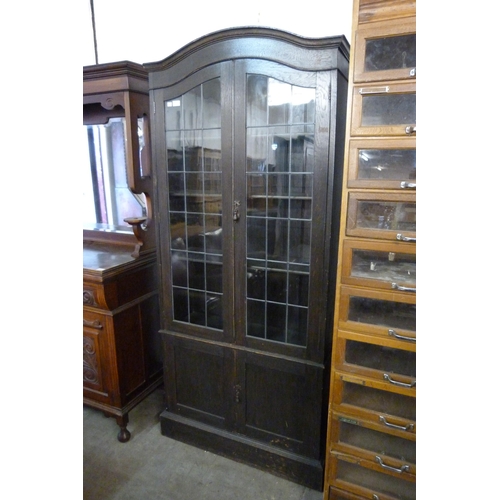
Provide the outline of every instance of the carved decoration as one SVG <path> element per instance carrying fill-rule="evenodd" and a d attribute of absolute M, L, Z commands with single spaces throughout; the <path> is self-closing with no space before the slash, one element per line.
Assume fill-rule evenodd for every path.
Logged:
<path fill-rule="evenodd" d="M 95 319 L 97 320 L 90 321 L 83 319 L 83 326 L 91 327 L 97 329 L 103 329 L 103 325 L 102 324 L 99 320 Z"/>
<path fill-rule="evenodd" d="M 90 305 L 92 306 L 97 305 L 93 292 L 89 290 L 84 290 L 83 293 L 83 304 L 86 305 Z"/>
<path fill-rule="evenodd" d="M 99 378 L 98 365 L 97 354 L 94 341 L 87 337 L 83 337 L 83 381 L 95 384 L 99 384 Z"/>

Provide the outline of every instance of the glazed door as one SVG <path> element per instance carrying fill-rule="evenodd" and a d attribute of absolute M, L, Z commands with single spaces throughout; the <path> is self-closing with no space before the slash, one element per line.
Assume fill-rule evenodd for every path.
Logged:
<path fill-rule="evenodd" d="M 235 342 L 244 348 L 237 352 L 237 384 L 244 396 L 236 405 L 236 425 L 239 432 L 288 450 L 312 456 L 319 454 L 318 442 L 323 368 L 324 325 L 321 321 L 325 314 L 322 297 L 326 292 L 324 270 L 326 225 L 326 187 L 328 180 L 329 95 L 323 90 L 329 88 L 330 73 L 296 71 L 268 61 L 243 60 L 236 63 L 235 101 L 245 104 L 235 110 L 235 181 L 233 205 L 235 245 Z"/>
<path fill-rule="evenodd" d="M 329 182 L 330 72 L 311 72 L 295 70 L 273 62 L 258 60 L 241 60 L 211 65 L 169 88 L 155 91 L 157 121 L 165 131 L 158 175 L 160 205 L 168 209 L 156 211 L 169 231 L 160 231 L 162 273 L 167 396 L 170 411 L 303 455 L 319 458 L 323 380 L 327 277 L 324 272 L 330 235 L 327 212 L 327 187 Z"/>
<path fill-rule="evenodd" d="M 160 251 L 162 267 L 164 329 L 219 341 L 233 342 L 234 331 L 232 326 L 234 287 L 231 269 L 233 265 L 233 243 L 231 214 L 233 165 L 231 144 L 232 138 L 232 74 L 231 63 L 221 63 L 206 68 L 172 86 L 154 91 L 156 124 L 162 135 L 157 139 L 159 158 L 157 169 L 159 207 L 158 214 L 162 235 Z"/>
<path fill-rule="evenodd" d="M 329 128 L 328 95 L 320 92 L 316 88 L 328 88 L 330 73 L 301 72 L 265 61 L 237 61 L 235 101 L 245 104 L 235 110 L 235 181 L 233 207 L 235 250 L 236 309 L 238 320 L 235 326 L 237 344 L 314 361 L 323 361 L 320 351 L 322 330 L 318 318 L 324 312 L 319 306 L 324 280 L 323 269 L 326 223 L 326 185 L 328 181 L 328 132 Z"/>

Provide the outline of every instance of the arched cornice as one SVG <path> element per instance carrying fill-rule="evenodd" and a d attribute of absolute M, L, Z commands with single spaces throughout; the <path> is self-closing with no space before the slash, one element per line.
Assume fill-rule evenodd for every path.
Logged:
<path fill-rule="evenodd" d="M 347 78 L 348 70 L 346 61 L 349 57 L 349 45 L 344 35 L 319 38 L 309 38 L 273 28 L 249 27 L 230 28 L 210 33 L 191 42 L 163 60 L 156 62 L 145 63 L 144 67 L 148 71 L 150 89 L 160 88 L 171 85 L 177 81 L 206 66 L 223 61 L 245 58 L 252 58 L 272 60 L 278 63 L 287 65 L 295 69 L 315 71 L 337 69 L 344 73 Z M 176 72 L 166 71 L 176 66 Z M 338 57 L 339 52 L 345 57 Z"/>

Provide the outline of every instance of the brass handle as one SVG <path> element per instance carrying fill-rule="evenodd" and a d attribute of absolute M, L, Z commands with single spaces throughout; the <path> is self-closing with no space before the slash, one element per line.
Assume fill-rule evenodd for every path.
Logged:
<path fill-rule="evenodd" d="M 387 421 L 384 416 L 379 416 L 379 420 L 385 425 L 388 427 L 400 430 L 406 431 L 410 431 L 414 429 L 414 424 L 409 424 L 405 426 L 401 426 L 393 424 Z"/>
<path fill-rule="evenodd" d="M 410 383 L 405 383 L 397 381 L 392 379 L 389 374 L 384 374 L 383 376 L 384 380 L 385 380 L 394 385 L 407 388 L 412 388 L 416 386 L 416 380 Z"/>
<path fill-rule="evenodd" d="M 235 200 L 233 203 L 233 219 L 234 221 L 238 221 L 240 218 L 239 208 L 240 206 L 240 202 L 239 200 Z"/>
<path fill-rule="evenodd" d="M 416 288 L 408 287 L 401 286 L 396 283 L 392 283 L 391 285 L 392 289 L 395 289 L 399 291 L 415 292 L 416 294 Z"/>
<path fill-rule="evenodd" d="M 392 336 L 397 339 L 402 340 L 416 342 L 416 338 L 404 336 L 397 334 L 395 330 L 389 329 L 388 332 L 389 336 Z"/>
<path fill-rule="evenodd" d="M 406 464 L 401 466 L 399 469 L 394 467 L 389 466 L 383 463 L 382 457 L 376 456 L 375 455 L 375 459 L 378 464 L 382 467 L 388 470 L 398 473 L 408 472 L 410 470 L 410 466 Z"/>

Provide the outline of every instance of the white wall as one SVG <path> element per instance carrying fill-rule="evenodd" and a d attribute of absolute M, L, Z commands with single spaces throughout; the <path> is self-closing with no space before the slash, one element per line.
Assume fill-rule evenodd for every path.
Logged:
<path fill-rule="evenodd" d="M 301 36 L 315 38 L 326 36 L 345 35 L 350 42 L 352 21 L 352 0 L 310 0 L 304 3 L 279 0 L 251 0 L 247 2 L 228 2 L 228 0 L 196 0 L 173 2 L 157 0 L 93 0 L 96 31 L 98 63 L 103 63 L 126 60 L 141 63 L 158 61 L 163 59 L 190 42 L 208 33 L 226 28 L 252 25 L 276 28 L 294 33 Z M 83 46 L 82 66 L 96 64 L 91 17 L 91 0 L 80 0 L 87 4 L 85 8 L 86 21 L 85 42 Z"/>

